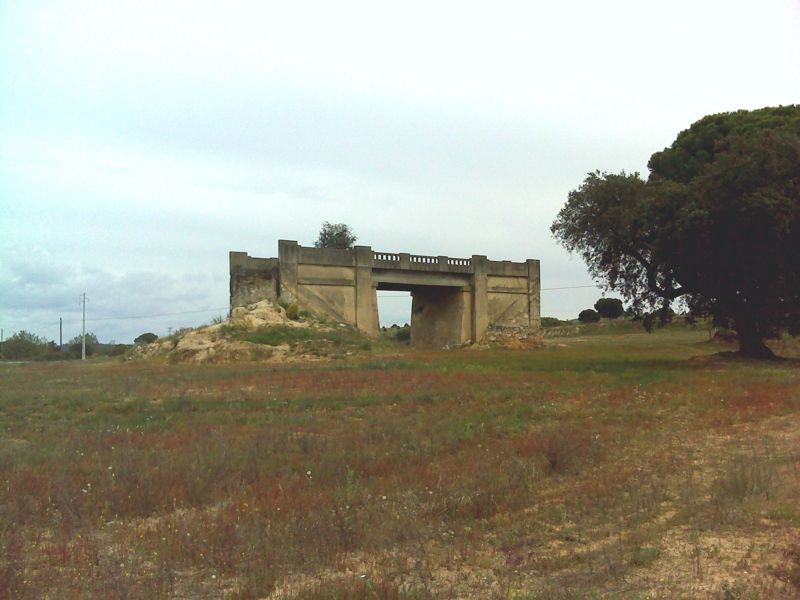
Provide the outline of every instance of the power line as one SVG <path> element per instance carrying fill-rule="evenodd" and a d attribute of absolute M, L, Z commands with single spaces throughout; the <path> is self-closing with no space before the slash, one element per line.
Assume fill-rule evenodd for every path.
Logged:
<path fill-rule="evenodd" d="M 224 307 L 220 307 L 187 311 L 164 313 L 149 315 L 132 316 L 110 317 L 99 317 L 92 319 L 86 319 L 88 321 L 126 320 L 131 319 L 142 319 L 190 314 L 194 314 L 206 312 L 211 312 L 221 310 L 229 310 L 229 305 Z"/>
<path fill-rule="evenodd" d="M 85 322 L 108 321 L 127 320 L 146 319 L 169 316 L 173 316 L 202 313 L 207 312 L 212 312 L 220 310 L 229 310 L 229 306 L 221 307 L 167 313 L 163 313 L 148 315 L 124 316 L 87 318 Z M 81 322 L 81 319 L 74 319 L 70 320 L 63 320 L 63 323 L 72 323 Z M 50 325 L 55 325 L 55 323 L 51 323 Z"/>
<path fill-rule="evenodd" d="M 177 316 L 210 312 L 225 310 L 229 310 L 229 306 L 200 309 L 145 315 L 134 315 L 103 317 L 85 318 L 86 322 L 116 321 L 129 320 L 147 319 L 171 316 Z M 595 285 L 581 285 L 579 286 L 570 286 L 547 288 L 541 288 L 541 291 L 553 291 L 592 288 L 599 288 Z M 405 294 L 381 294 L 378 298 L 410 298 L 410 293 Z M 83 319 L 74 319 L 70 320 L 63 320 L 63 323 L 72 323 L 81 322 Z M 56 325 L 56 323 L 52 323 L 49 325 Z"/>

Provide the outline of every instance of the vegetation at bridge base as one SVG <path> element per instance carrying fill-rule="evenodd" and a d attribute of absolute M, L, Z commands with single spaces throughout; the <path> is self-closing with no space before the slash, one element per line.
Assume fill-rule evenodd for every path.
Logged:
<path fill-rule="evenodd" d="M 593 276 L 631 301 L 636 313 L 650 313 L 645 325 L 664 318 L 671 302 L 680 301 L 694 317 L 709 316 L 718 326 L 735 328 L 743 356 L 765 358 L 774 356 L 763 340 L 777 336 L 782 331 L 800 333 L 800 198 L 800 105 L 708 115 L 679 134 L 673 145 L 651 156 L 647 181 L 635 174 L 591 172 L 579 188 L 571 192 L 551 229 L 566 248 L 583 256 Z"/>
<path fill-rule="evenodd" d="M 800 426 L 800 370 L 785 362 L 751 362 L 719 357 L 705 330 L 673 325 L 648 336 L 641 332 L 553 339 L 542 351 L 412 352 L 399 347 L 349 362 L 275 364 L 166 364 L 147 361 L 0 365 L 0 597 L 31 599 L 331 597 L 404 598 L 660 598 L 796 597 L 800 522 L 800 475 L 796 468 Z M 590 327 L 625 331 L 623 321 L 607 321 Z M 784 353 L 800 356 L 799 343 L 787 338 Z"/>

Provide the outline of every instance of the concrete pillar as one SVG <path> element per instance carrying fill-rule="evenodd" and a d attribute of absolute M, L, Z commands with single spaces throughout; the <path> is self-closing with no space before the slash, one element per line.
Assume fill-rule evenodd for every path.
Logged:
<path fill-rule="evenodd" d="M 280 274 L 279 291 L 279 295 L 290 301 L 296 301 L 298 296 L 297 279 L 299 252 L 299 246 L 297 241 L 289 240 L 279 240 L 278 244 L 279 250 L 279 270 Z"/>
<path fill-rule="evenodd" d="M 439 255 L 438 257 L 437 255 L 438 269 L 440 271 L 447 271 L 448 269 L 447 260 L 448 262 L 448 257 L 446 256 Z"/>
<path fill-rule="evenodd" d="M 528 303 L 529 325 L 532 329 L 537 330 L 541 328 L 540 305 L 540 260 L 529 259 L 526 261 L 528 269 Z"/>
<path fill-rule="evenodd" d="M 399 253 L 399 268 L 404 269 L 409 269 L 411 265 L 410 260 L 410 253 Z"/>
<path fill-rule="evenodd" d="M 440 349 L 446 347 L 452 348 L 460 346 L 470 341 L 470 333 L 462 330 L 465 295 L 461 288 L 451 287 L 431 287 L 417 288 L 412 294 L 411 337 L 411 346 L 418 348 L 433 348 Z"/>
<path fill-rule="evenodd" d="M 238 282 L 239 272 L 243 267 L 248 256 L 246 252 L 230 251 L 229 254 L 229 316 L 231 311 L 235 306 L 235 289 Z"/>
<path fill-rule="evenodd" d="M 488 330 L 489 322 L 488 299 L 487 268 L 488 257 L 481 255 L 472 255 L 473 274 L 472 281 L 472 342 L 476 343 L 481 340 Z"/>
<path fill-rule="evenodd" d="M 355 266 L 356 325 L 359 330 L 370 336 L 377 336 L 379 331 L 376 289 L 372 281 L 372 271 L 374 260 L 374 256 L 371 246 L 354 246 Z"/>

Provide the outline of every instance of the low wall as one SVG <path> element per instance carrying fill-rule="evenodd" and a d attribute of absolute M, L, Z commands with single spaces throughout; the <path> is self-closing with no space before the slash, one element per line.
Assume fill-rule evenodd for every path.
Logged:
<path fill-rule="evenodd" d="M 260 301 L 266 299 L 276 300 L 279 295 L 279 261 L 275 258 L 257 258 L 248 256 L 246 252 L 234 252 L 229 253 L 229 269 L 230 277 L 229 281 L 230 303 L 231 309 Z"/>

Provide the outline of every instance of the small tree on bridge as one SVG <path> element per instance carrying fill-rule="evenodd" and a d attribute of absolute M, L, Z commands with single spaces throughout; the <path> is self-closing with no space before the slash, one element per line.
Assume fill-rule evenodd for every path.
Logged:
<path fill-rule="evenodd" d="M 352 249 L 353 245 L 357 239 L 357 237 L 349 226 L 344 223 L 332 223 L 325 221 L 322 225 L 318 239 L 314 244 L 315 247 L 320 248 Z"/>

